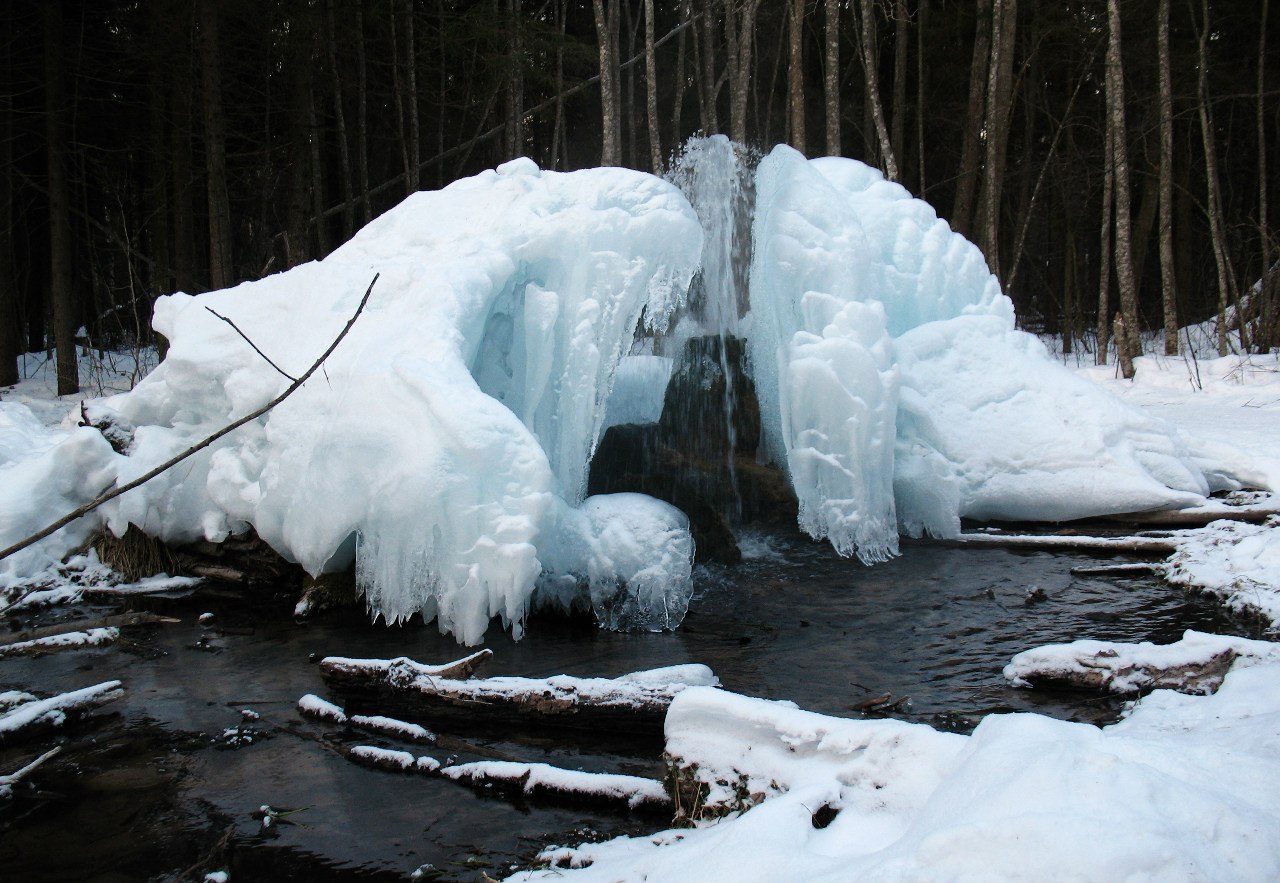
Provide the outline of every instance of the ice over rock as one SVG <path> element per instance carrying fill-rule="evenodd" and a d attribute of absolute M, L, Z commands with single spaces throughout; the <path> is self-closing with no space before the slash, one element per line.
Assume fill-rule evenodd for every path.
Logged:
<path fill-rule="evenodd" d="M 99 405 L 136 428 L 126 457 L 89 428 L 37 432 L 27 414 L 0 410 L 0 545 L 19 539 L 115 482 L 125 483 L 277 395 L 290 383 L 210 310 L 232 320 L 288 374 L 300 375 L 347 322 L 375 272 L 381 274 L 368 306 L 319 374 L 272 412 L 234 432 L 5 569 L 27 569 L 56 546 L 63 555 L 103 522 L 119 535 L 131 523 L 168 541 L 219 540 L 252 526 L 272 547 L 314 574 L 352 564 L 371 611 L 393 621 L 418 613 L 473 644 L 496 616 L 519 634 L 531 604 L 588 604 L 607 628 L 674 628 L 688 607 L 693 547 L 685 515 L 667 504 L 633 493 L 583 499 L 591 457 L 607 423 L 657 420 L 671 361 L 630 354 L 638 325 L 660 332 L 686 299 L 704 248 L 699 215 L 675 186 L 643 173 L 613 168 L 554 174 L 523 158 L 437 191 L 414 194 L 323 260 L 220 292 L 160 298 L 153 324 L 171 343 L 165 361 L 132 391 Z M 748 315 L 727 311 L 745 337 L 763 424 L 762 450 L 787 473 L 800 504 L 800 527 L 869 563 L 897 554 L 898 534 L 954 535 L 961 517 L 1053 520 L 1190 504 L 1213 488 L 1172 428 L 1131 408 L 1055 363 L 1036 339 L 1014 328 L 1013 310 L 978 251 L 921 202 L 862 163 L 845 159 L 810 159 L 778 146 L 756 170 Z"/>
<path fill-rule="evenodd" d="M 279 393 L 289 383 L 205 307 L 231 319 L 287 373 L 300 374 L 344 325 L 375 272 L 382 274 L 366 309 L 320 373 L 276 409 L 125 498 L 109 512 L 111 528 L 121 533 L 129 521 L 168 540 L 220 539 L 251 524 L 264 540 L 314 574 L 356 561 L 357 580 L 372 610 L 392 621 L 420 612 L 468 644 L 478 641 L 495 615 L 518 633 L 544 566 L 603 591 L 602 562 L 617 558 L 601 547 L 612 515 L 632 526 L 629 555 L 651 558 L 626 572 L 650 597 L 655 581 L 683 598 L 657 600 L 674 612 L 687 604 L 692 551 L 682 514 L 651 498 L 588 501 L 587 516 L 578 513 L 613 374 L 641 319 L 658 328 L 688 290 L 702 236 L 691 208 L 675 188 L 647 174 L 610 168 L 557 175 L 519 159 L 441 190 L 414 194 L 323 260 L 226 291 L 161 298 L 153 322 L 171 344 L 166 360 L 132 392 L 109 403 L 137 428 L 133 453 L 119 467 L 122 482 Z M 664 613 L 644 622 L 655 628 L 679 624 Z M 576 534 L 560 525 L 589 520 Z"/>
<path fill-rule="evenodd" d="M 1015 329 L 1013 309 L 976 246 L 951 230 L 928 205 L 858 161 L 836 158 L 810 160 L 782 145 L 762 161 L 757 176 L 750 349 L 769 451 L 787 470 L 800 503 L 801 526 L 815 537 L 826 537 L 842 552 L 873 562 L 897 551 L 897 534 L 957 535 L 961 518 L 1056 520 L 1194 504 L 1212 487 L 1172 426 L 1141 413 L 1053 361 L 1036 337 Z"/>

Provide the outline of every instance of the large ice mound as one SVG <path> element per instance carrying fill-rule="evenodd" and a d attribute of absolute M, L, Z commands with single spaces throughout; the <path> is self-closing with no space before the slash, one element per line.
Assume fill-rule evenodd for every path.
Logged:
<path fill-rule="evenodd" d="M 750 349 L 769 453 L 786 468 L 800 502 L 802 528 L 870 562 L 896 551 L 898 534 L 948 536 L 958 533 L 960 518 L 1058 520 L 1193 504 L 1212 488 L 1173 427 L 1134 409 L 1053 361 L 1035 337 L 1015 329 L 1013 309 L 978 249 L 939 219 L 932 208 L 863 163 L 838 157 L 811 160 L 782 145 L 763 160 L 758 171 Z"/>
<path fill-rule="evenodd" d="M 153 324 L 171 342 L 166 360 L 133 391 L 106 403 L 137 428 L 130 456 L 116 458 L 119 478 L 126 482 L 230 421 L 269 401 L 289 384 L 210 310 L 229 318 L 288 374 L 300 375 L 349 319 L 375 272 L 382 274 L 367 307 L 323 369 L 282 405 L 114 504 L 103 513 L 117 534 L 130 523 L 167 540 L 222 539 L 251 525 L 267 543 L 314 574 L 357 560 L 357 578 L 372 610 L 393 621 L 420 612 L 468 644 L 478 641 L 494 615 L 519 632 L 543 565 L 562 562 L 600 594 L 608 580 L 599 570 L 614 557 L 606 515 L 621 512 L 634 530 L 655 530 L 661 537 L 627 536 L 633 548 L 662 548 L 670 553 L 629 573 L 649 599 L 656 580 L 673 589 L 655 623 L 663 626 L 686 599 L 693 551 L 686 527 L 638 508 L 592 507 L 592 551 L 538 558 L 570 508 L 582 504 L 589 461 L 600 432 L 612 378 L 641 318 L 658 328 L 685 295 L 700 252 L 701 232 L 691 208 L 675 188 L 650 175 L 612 168 L 556 175 L 521 159 L 439 191 L 414 194 L 323 260 L 265 279 L 197 297 L 176 294 L 158 302 Z"/>

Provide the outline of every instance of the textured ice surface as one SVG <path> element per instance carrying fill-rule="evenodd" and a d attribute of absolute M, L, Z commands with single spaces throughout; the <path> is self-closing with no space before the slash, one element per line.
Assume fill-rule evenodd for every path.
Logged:
<path fill-rule="evenodd" d="M 1053 361 L 1037 339 L 1014 328 L 1013 310 L 977 248 L 938 219 L 932 208 L 862 163 L 837 157 L 807 161 L 790 148 L 775 148 L 758 170 L 750 345 L 769 453 L 787 469 L 801 506 L 801 526 L 815 536 L 829 536 L 838 550 L 874 561 L 896 550 L 896 534 L 948 536 L 958 533 L 960 518 L 1062 520 L 1102 514 L 1192 505 L 1212 489 L 1202 470 L 1207 464 L 1188 450 L 1170 425 L 1126 405 Z"/>
<path fill-rule="evenodd" d="M 468 643 L 477 642 L 494 615 L 518 629 L 542 566 L 538 548 L 564 508 L 579 505 L 615 370 L 641 318 L 658 329 L 684 296 L 699 256 L 701 233 L 691 209 L 675 187 L 642 173 L 608 168 L 567 174 L 543 173 L 529 160 L 519 160 L 435 192 L 417 193 L 372 223 L 327 258 L 263 280 L 195 298 L 180 294 L 160 299 L 154 325 L 172 344 L 165 361 L 131 393 L 109 403 L 138 429 L 130 456 L 120 463 L 124 481 L 268 400 L 289 384 L 205 307 L 230 318 L 283 369 L 297 377 L 342 328 L 375 272 L 382 273 L 368 307 L 323 370 L 272 413 L 230 435 L 111 508 L 110 526 L 121 532 L 129 521 L 170 540 L 219 539 L 252 525 L 267 542 L 314 573 L 357 560 L 357 577 L 372 610 L 393 621 L 419 612 Z M 603 511 L 594 525 L 593 563 L 611 555 Z M 636 566 L 627 584 L 643 585 L 646 572 Z"/>

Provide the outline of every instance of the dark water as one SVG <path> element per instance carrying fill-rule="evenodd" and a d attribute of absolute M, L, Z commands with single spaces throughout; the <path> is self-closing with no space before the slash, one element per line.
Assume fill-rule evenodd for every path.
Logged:
<path fill-rule="evenodd" d="M 490 799 L 447 781 L 398 775 L 354 766 L 335 749 L 353 736 L 300 718 L 294 704 L 305 692 L 326 693 L 311 655 L 396 656 L 437 663 L 462 655 L 462 649 L 431 627 L 374 627 L 355 614 L 331 614 L 299 626 L 280 605 L 267 610 L 209 597 L 164 603 L 160 611 L 183 619 L 178 625 L 130 629 L 118 647 L 0 661 L 0 688 L 57 692 L 119 677 L 128 691 L 107 717 L 59 736 L 65 749 L 0 809 L 0 876 L 8 880 L 200 880 L 206 872 L 226 868 L 235 880 L 407 880 L 414 869 L 431 864 L 423 879 L 479 880 L 527 863 L 543 844 L 661 828 L 661 821 Z M 706 662 L 731 691 L 794 700 L 803 708 L 856 718 L 858 704 L 883 693 L 903 702 L 893 716 L 964 731 L 992 711 L 1032 711 L 1100 724 L 1115 718 L 1117 702 L 1095 697 L 1016 690 L 1005 685 L 999 671 L 1015 652 L 1042 644 L 1079 638 L 1172 641 L 1186 628 L 1240 632 L 1212 606 L 1153 579 L 1071 576 L 1070 568 L 1099 560 L 1058 554 L 911 544 L 897 560 L 868 569 L 799 538 L 773 535 L 748 541 L 749 560 L 736 569 L 700 572 L 698 594 L 683 628 L 673 634 L 620 635 L 562 619 L 535 619 L 521 643 L 494 630 L 487 643 L 496 653 L 484 674 L 607 676 L 679 662 Z M 532 737 L 454 733 L 471 744 L 411 748 L 438 758 L 506 757 L 585 769 L 660 775 L 659 748 L 638 750 Z M 0 748 L 0 772 L 11 772 L 44 750 L 44 745 Z M 265 832 L 251 813 L 264 803 L 279 809 L 305 808 Z M 217 615 L 210 629 L 195 623 L 204 610 Z M 1023 603 L 1035 586 L 1048 597 L 1037 604 Z M 240 709 L 252 709 L 260 719 L 245 721 Z"/>

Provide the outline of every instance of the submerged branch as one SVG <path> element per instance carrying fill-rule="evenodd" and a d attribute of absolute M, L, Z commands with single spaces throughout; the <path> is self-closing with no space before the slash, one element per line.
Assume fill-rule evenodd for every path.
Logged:
<path fill-rule="evenodd" d="M 345 337 L 365 307 L 380 274 L 375 274 L 356 310 L 345 326 L 329 346 L 304 374 L 296 380 L 282 393 L 263 406 L 231 423 L 138 478 L 104 493 L 36 533 L 1 551 L 0 561 L 30 546 L 106 503 L 144 484 L 240 427 L 267 413 L 295 392 L 318 370 Z"/>

